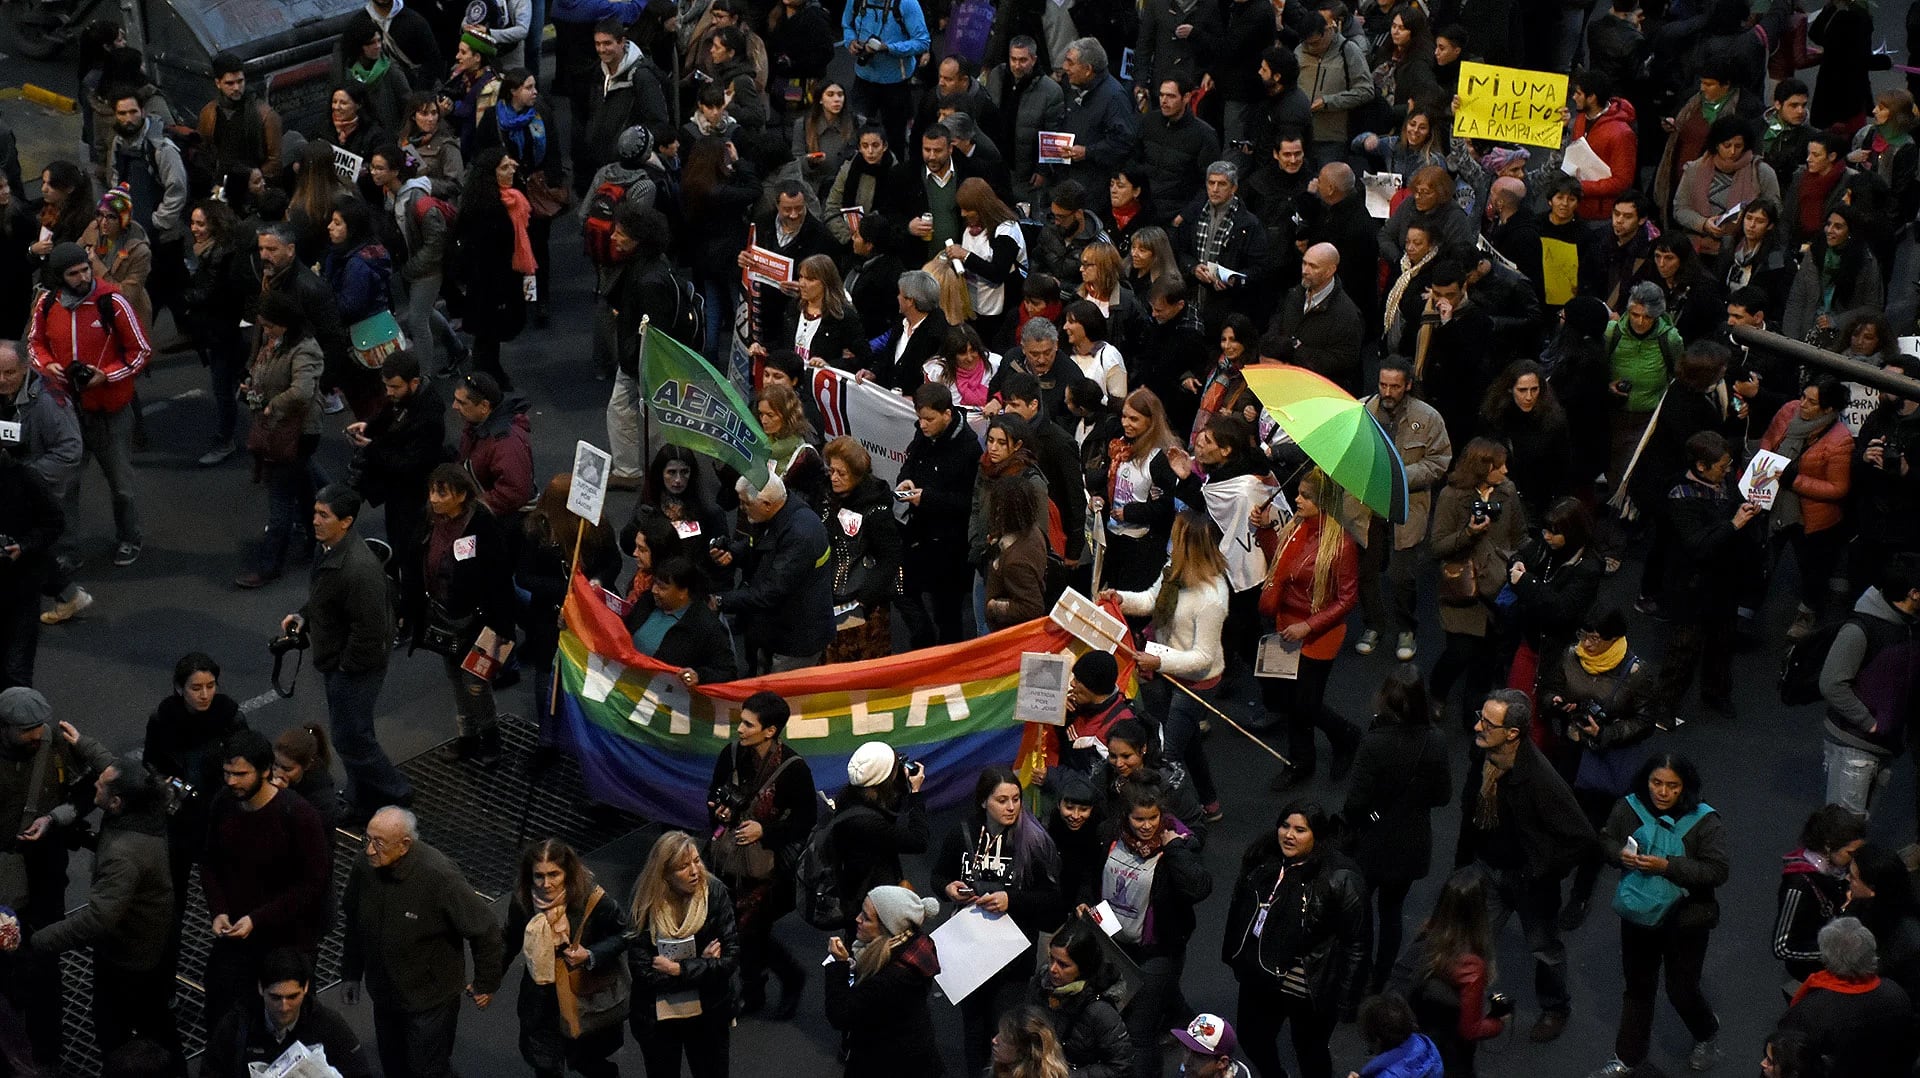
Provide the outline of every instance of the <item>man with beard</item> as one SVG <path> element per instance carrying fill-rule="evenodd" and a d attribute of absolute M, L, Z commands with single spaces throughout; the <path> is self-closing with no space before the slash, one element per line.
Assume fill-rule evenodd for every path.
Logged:
<path fill-rule="evenodd" d="M 249 322 L 255 321 L 259 296 L 271 291 L 290 293 L 299 301 L 303 315 L 312 335 L 321 347 L 326 364 L 322 387 L 336 386 L 348 371 L 350 342 L 331 289 L 311 268 L 300 263 L 296 256 L 297 231 L 284 221 L 263 223 L 257 230 L 257 258 L 253 266 L 260 285 L 259 294 L 249 298 L 246 317 Z"/>
<path fill-rule="evenodd" d="M 394 544 L 409 541 L 420 532 L 427 494 L 427 478 L 435 466 L 447 460 L 445 406 L 436 389 L 424 382 L 417 354 L 403 350 L 385 359 L 380 372 L 388 404 L 370 420 L 348 424 L 345 432 L 355 451 L 352 484 L 371 505 L 386 505 L 386 537 Z"/>
<path fill-rule="evenodd" d="M 1611 240 L 1602 242 L 1602 258 L 1605 269 L 1605 291 L 1602 298 L 1611 310 L 1621 310 L 1634 283 L 1658 279 L 1652 258 L 1652 243 L 1659 233 L 1651 223 L 1652 207 L 1643 194 L 1630 190 L 1614 201 L 1611 219 Z"/>
<path fill-rule="evenodd" d="M 275 757 L 272 743 L 260 732 L 244 728 L 230 737 L 222 750 L 225 791 L 211 805 L 201 878 L 211 919 L 212 945 L 206 968 L 206 1011 L 211 1025 L 244 999 L 256 979 L 263 957 L 278 947 L 290 947 L 309 956 L 317 954 L 320 939 L 327 928 L 331 857 L 320 815 L 306 800 L 267 781 Z"/>
<path fill-rule="evenodd" d="M 1277 147 L 1280 142 L 1291 138 L 1306 139 L 1314 124 L 1313 111 L 1307 98 L 1298 86 L 1300 65 L 1293 51 L 1276 45 L 1262 52 L 1259 68 L 1259 78 L 1266 96 L 1255 108 L 1250 132 L 1252 148 Z"/>
<path fill-rule="evenodd" d="M 199 112 L 196 128 L 203 144 L 211 150 L 213 175 L 219 177 L 258 168 L 271 183 L 281 172 L 282 118 L 261 97 L 249 94 L 244 60 L 234 53 L 222 52 L 212 58 L 211 72 L 217 92 Z"/>
<path fill-rule="evenodd" d="M 1301 209 L 1302 198 L 1317 207 L 1310 194 L 1310 187 L 1316 176 L 1308 167 L 1305 137 L 1297 134 L 1283 134 L 1273 146 L 1269 161 L 1257 167 L 1243 185 L 1244 195 L 1267 232 L 1270 279 L 1284 281 L 1294 279 L 1298 273 L 1301 251 L 1295 242 L 1306 226 Z"/>
<path fill-rule="evenodd" d="M 16 839 L 0 844 L 0 902 L 17 912 L 28 935 L 59 920 L 65 910 L 69 842 L 67 833 L 80 817 L 71 793 L 85 778 L 112 763 L 106 748 L 64 721 L 55 726 L 50 705 L 42 694 L 30 688 L 16 687 L 0 691 L 0 820 L 29 821 Z M 61 1055 L 60 966 L 50 955 L 31 953 L 0 956 L 0 992 L 25 1021 L 33 1057 L 51 1072 Z"/>
<path fill-rule="evenodd" d="M 114 131 L 107 186 L 127 185 L 132 198 L 133 218 L 147 232 L 153 251 L 152 270 L 148 280 L 154 310 L 173 308 L 180 296 L 180 284 L 185 278 L 182 260 L 187 237 L 190 191 L 188 173 L 180 151 L 165 134 L 165 121 L 159 116 L 148 116 L 138 93 L 125 93 L 114 100 Z"/>
<path fill-rule="evenodd" d="M 1409 493 L 1407 521 L 1397 524 L 1370 513 L 1360 561 L 1360 600 L 1366 628 L 1354 646 L 1357 653 L 1370 656 L 1388 631 L 1395 635 L 1395 659 L 1403 663 L 1415 658 L 1416 588 L 1420 567 L 1428 561 L 1424 549 L 1433 492 L 1444 482 L 1454 454 L 1447 428 L 1436 408 L 1410 395 L 1415 380 L 1412 365 L 1400 357 L 1383 359 L 1377 378 L 1377 394 L 1361 400 L 1401 456 Z"/>
<path fill-rule="evenodd" d="M 1040 317 L 1029 320 L 1021 331 L 1019 342 L 1021 355 L 1008 357 L 989 384 L 989 398 L 981 409 L 988 419 L 1006 409 L 1006 380 L 1016 373 L 1030 374 L 1037 382 L 1045 414 L 1068 431 L 1072 431 L 1077 420 L 1066 406 L 1065 391 L 1069 380 L 1064 374 L 1079 375 L 1077 367 L 1064 372 L 1054 370 L 1059 354 L 1059 331 L 1053 323 Z"/>

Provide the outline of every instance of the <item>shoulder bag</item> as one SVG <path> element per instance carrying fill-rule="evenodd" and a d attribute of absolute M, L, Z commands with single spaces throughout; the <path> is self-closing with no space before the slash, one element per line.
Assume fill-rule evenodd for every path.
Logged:
<path fill-rule="evenodd" d="M 630 1007 L 632 981 L 629 965 L 625 960 L 614 960 L 606 970 L 569 969 L 554 979 L 560 1003 L 560 1011 L 569 1039 L 576 1039 L 586 1034 L 617 1025 L 627 1018 Z M 590 896 L 578 924 L 574 926 L 571 943 L 578 946 L 586 924 L 605 891 L 596 885 Z"/>

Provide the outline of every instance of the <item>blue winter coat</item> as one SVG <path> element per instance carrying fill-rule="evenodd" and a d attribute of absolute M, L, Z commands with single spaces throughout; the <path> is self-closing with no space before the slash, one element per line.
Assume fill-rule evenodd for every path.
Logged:
<path fill-rule="evenodd" d="M 925 18 L 918 0 L 849 0 L 842 18 L 843 34 L 840 47 L 877 38 L 885 45 L 885 52 L 856 60 L 856 74 L 859 79 L 878 84 L 897 84 L 909 79 L 917 68 L 919 55 L 930 50 L 931 40 Z"/>
<path fill-rule="evenodd" d="M 1358 1072 L 1363 1078 L 1443 1078 L 1443 1065 L 1435 1044 L 1423 1034 L 1415 1033 L 1399 1046 L 1370 1059 Z"/>

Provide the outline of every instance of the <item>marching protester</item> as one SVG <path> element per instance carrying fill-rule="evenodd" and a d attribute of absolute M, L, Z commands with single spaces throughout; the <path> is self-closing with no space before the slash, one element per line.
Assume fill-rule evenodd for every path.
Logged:
<path fill-rule="evenodd" d="M 87 164 L 50 160 L 26 116 L 0 126 L 0 322 L 25 342 L 0 356 L 0 687 L 74 696 L 105 743 L 148 746 L 135 768 L 12 697 L 0 736 L 0 900 L 24 925 L 22 951 L 0 921 L 0 1055 L 46 1073 L 65 1038 L 55 949 L 91 946 L 102 1066 L 130 1075 L 197 1012 L 216 1038 L 208 1067 L 233 1074 L 293 1037 L 339 1047 L 342 1074 L 375 1067 L 311 993 L 341 930 L 349 973 L 372 990 L 381 1070 L 437 1075 L 493 1041 L 456 1032 L 460 994 L 490 1003 L 502 952 L 522 954 L 516 1046 L 535 1074 L 780 1066 L 811 1073 L 823 1022 L 842 1032 L 849 1074 L 1154 1075 L 1170 1042 L 1193 1075 L 1274 1074 L 1282 1024 L 1304 1075 L 1468 1075 L 1511 1011 L 1492 986 L 1532 981 L 1515 1073 L 1571 1050 L 1611 1074 L 1771 1052 L 1770 1073 L 1900 1072 L 1920 935 L 1895 855 L 1905 720 L 1920 683 L 1913 365 L 1917 123 L 1894 5 L 1461 3 L 1384 0 L 762 4 L 613 0 L 373 0 L 325 30 L 326 73 L 307 109 L 271 63 L 225 53 L 186 91 L 156 28 L 75 23 Z M 265 656 L 236 654 L 201 586 L 277 587 L 312 554 L 308 581 Z M 1778 876 L 1768 954 L 1737 947 L 1725 850 L 1793 847 Z M 1616 942 L 1594 901 L 1617 911 L 1623 994 L 1610 1052 L 1573 1012 L 1571 965 Z M 1267 782 L 1289 805 L 1249 857 L 1222 804 Z M 321 895 L 329 825 L 365 839 L 340 925 Z M 984 948 L 933 945 L 982 924 L 1022 950 L 961 995 Z M 180 661 L 161 707 L 116 707 L 118 679 Z M 1764 792 L 1781 813 L 1712 813 L 1679 747 L 1715 780 L 1716 805 Z M 304 661 L 319 669 L 326 699 L 266 712 Z M 1664 976 L 1689 1040 L 1655 1042 L 1652 988 Z M 66 918 L 73 852 L 92 843 L 90 906 Z M 1737 1012 L 1789 1017 L 1770 1043 L 1738 1043 Z M 1227 965 L 1185 961 L 1210 922 L 1228 927 Z M 1467 757 L 1451 760 L 1434 705 L 1475 725 Z M 1433 843 L 1452 841 L 1463 875 L 1424 891 Z M 823 999 L 795 956 L 831 930 Z M 382 689 L 399 642 L 439 658 Z M 128 579 L 96 596 L 76 583 L 89 560 Z M 1285 728 L 1284 765 L 1237 739 Z M 643 868 L 611 839 L 637 826 L 655 854 Z M 1535 132 L 1487 122 L 1490 103 L 1535 115 Z M 1772 1000 L 1771 961 L 1799 983 L 1790 1009 Z M 547 21 L 557 25 L 555 85 L 539 62 Z M 1468 62 L 1521 66 L 1495 90 Z M 259 488 L 218 466 L 244 447 Z M 1517 913 L 1527 952 L 1496 956 Z M 482 917 L 468 882 L 506 899 Z M 108 489 L 79 489 L 90 456 Z"/>

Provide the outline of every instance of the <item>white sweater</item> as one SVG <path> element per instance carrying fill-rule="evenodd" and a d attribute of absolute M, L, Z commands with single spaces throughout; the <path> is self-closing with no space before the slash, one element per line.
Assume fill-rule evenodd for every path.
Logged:
<path fill-rule="evenodd" d="M 1180 590 L 1173 615 L 1168 623 L 1155 626 L 1155 641 L 1172 650 L 1161 657 L 1161 672 L 1186 681 L 1203 681 L 1220 675 L 1224 669 L 1222 633 L 1228 610 L 1229 590 L 1225 577 L 1218 577 L 1200 588 L 1185 587 Z M 1152 613 L 1164 580 L 1163 575 L 1147 590 L 1135 592 L 1118 592 L 1124 613 L 1131 616 L 1146 616 Z"/>

